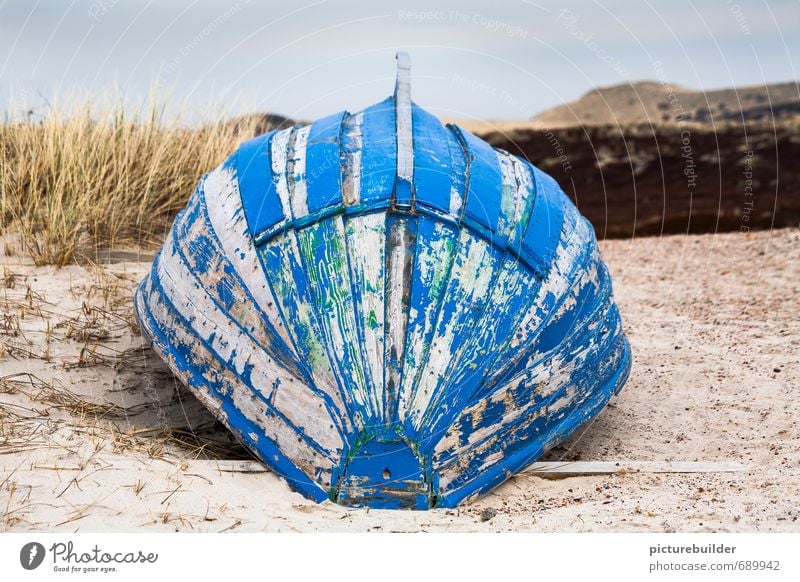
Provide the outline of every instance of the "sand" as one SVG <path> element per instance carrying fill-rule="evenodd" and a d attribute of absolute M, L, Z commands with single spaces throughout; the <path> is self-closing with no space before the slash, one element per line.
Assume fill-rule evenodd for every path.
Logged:
<path fill-rule="evenodd" d="M 748 468 L 738 473 L 661 474 L 629 473 L 550 480 L 527 474 L 517 476 L 475 503 L 457 509 L 422 512 L 347 509 L 328 503 L 317 505 L 294 493 L 274 473 L 228 472 L 226 460 L 248 457 L 143 344 L 131 313 L 131 290 L 148 268 L 151 255 L 119 254 L 100 265 L 75 265 L 60 269 L 33 266 L 26 258 L 11 254 L 0 261 L 0 531 L 761 531 L 800 531 L 800 442 L 798 435 L 800 408 L 800 230 L 786 229 L 777 231 L 602 241 L 602 251 L 612 271 L 615 292 L 634 354 L 633 372 L 624 390 L 580 435 L 546 455 L 548 460 L 615 461 L 736 461 Z"/>

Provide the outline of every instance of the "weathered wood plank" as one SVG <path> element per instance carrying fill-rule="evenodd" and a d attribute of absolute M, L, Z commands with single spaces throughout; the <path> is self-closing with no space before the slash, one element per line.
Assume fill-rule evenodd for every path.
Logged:
<path fill-rule="evenodd" d="M 297 359 L 297 355 L 284 322 L 278 310 L 273 292 L 268 284 L 264 270 L 257 253 L 241 204 L 241 195 L 233 166 L 226 164 L 211 172 L 202 181 L 203 199 L 208 216 L 209 225 L 222 245 L 222 254 L 231 264 L 234 271 L 254 300 L 259 312 L 267 321 L 283 341 L 290 356 Z"/>
<path fill-rule="evenodd" d="M 417 244 L 417 219 L 405 216 L 387 217 L 385 314 L 386 327 L 385 346 L 385 371 L 383 387 L 385 408 L 384 423 L 389 424 L 400 422 L 399 405 L 402 369 L 408 328 L 411 275 Z"/>
<path fill-rule="evenodd" d="M 306 367 L 315 386 L 326 393 L 335 403 L 339 412 L 339 421 L 349 435 L 356 415 L 356 409 L 365 405 L 360 401 L 353 402 L 353 394 L 343 385 L 334 360 L 322 332 L 322 326 L 315 308 L 297 234 L 294 228 L 287 228 L 262 244 L 258 251 L 281 318 L 292 325 L 287 325 L 295 348 Z M 272 143 L 272 173 L 276 191 L 287 214 L 284 218 L 284 223 L 290 223 L 294 220 L 291 188 L 296 188 L 299 182 L 305 182 L 305 176 L 299 173 L 290 178 L 290 160 L 295 142 L 294 130 L 290 129 L 276 133 Z"/>
<path fill-rule="evenodd" d="M 368 378 L 367 389 L 373 392 L 369 400 L 383 403 L 385 335 L 385 302 L 386 268 L 384 261 L 376 254 L 376 249 L 385 249 L 387 233 L 385 215 L 381 213 L 348 218 L 345 223 L 346 241 L 349 257 L 350 277 L 354 303 L 354 312 L 359 345 L 362 351 L 362 362 Z"/>
<path fill-rule="evenodd" d="M 176 318 L 169 328 L 163 325 L 169 316 L 168 306 L 162 302 L 155 301 L 153 289 L 146 289 L 149 299 L 143 299 L 148 308 L 142 311 L 141 321 L 155 344 L 161 346 L 167 363 L 174 372 L 200 395 L 203 400 L 211 404 L 210 409 L 231 428 L 244 444 L 268 457 L 271 464 L 289 480 L 293 487 L 318 500 L 324 499 L 331 484 L 332 461 L 285 420 L 271 412 L 271 407 L 252 390 L 241 389 L 242 379 L 233 374 L 202 342 L 198 341 L 185 323 Z M 162 320 L 157 323 L 153 316 L 157 316 Z"/>
<path fill-rule="evenodd" d="M 377 390 L 371 388 L 371 376 L 368 378 L 365 370 L 357 331 L 353 290 L 349 274 L 349 261 L 344 224 L 341 216 L 336 216 L 327 221 L 313 224 L 299 231 L 297 235 L 309 288 L 329 355 L 335 362 L 338 374 L 345 388 L 364 408 L 365 416 L 364 421 L 369 423 L 381 418 L 383 405 L 375 399 Z"/>
<path fill-rule="evenodd" d="M 162 267 L 168 261 L 176 261 L 175 268 L 179 270 L 187 285 L 193 282 L 196 293 L 206 295 L 220 311 L 224 311 L 224 317 L 232 320 L 268 354 L 296 377 L 305 377 L 293 350 L 276 332 L 277 326 L 267 319 L 266 313 L 261 312 L 256 301 L 243 285 L 242 280 L 226 254 L 221 242 L 215 232 L 210 228 L 204 198 L 204 190 L 200 190 L 186 208 L 183 215 L 175 222 L 172 251 L 162 253 Z"/>
<path fill-rule="evenodd" d="M 466 410 L 438 446 L 433 463 L 439 475 L 440 495 L 449 498 L 448 503 L 457 503 L 471 495 L 488 490 L 561 442 L 601 410 L 616 389 L 620 379 L 628 376 L 624 341 L 619 340 L 604 349 L 591 349 L 578 359 L 552 370 L 544 364 L 542 375 L 533 377 L 517 385 L 516 397 L 503 389 Z M 593 368 L 593 374 L 581 374 L 580 361 Z M 477 422 L 482 428 L 473 433 L 470 428 Z M 556 391 L 551 388 L 550 381 L 560 387 Z"/>
<path fill-rule="evenodd" d="M 533 462 L 520 472 L 546 479 L 557 479 L 603 475 L 641 473 L 646 474 L 680 474 L 703 473 L 736 473 L 750 471 L 750 466 L 734 461 L 611 461 Z M 220 472 L 231 473 L 260 473 L 269 472 L 268 468 L 256 461 L 221 460 L 195 460 L 188 461 L 190 469 L 193 466 L 212 467 Z M 115 469 L 124 470 L 136 463 L 123 458 L 114 461 Z"/>
<path fill-rule="evenodd" d="M 453 420 L 446 435 L 438 443 L 435 450 L 434 463 L 441 466 L 448 465 L 461 458 L 464 464 L 471 462 L 469 458 L 491 453 L 500 442 L 506 448 L 515 446 L 505 435 L 516 431 L 522 423 L 545 419 L 550 426 L 559 421 L 555 414 L 564 408 L 565 403 L 579 396 L 584 387 L 603 380 L 603 374 L 613 372 L 615 361 L 606 355 L 614 338 L 613 333 L 604 334 L 604 330 L 595 330 L 597 340 L 574 336 L 564 347 L 563 353 L 537 360 L 528 372 L 517 376 L 497 390 L 465 407 Z M 591 377 L 580 374 L 583 367 L 593 362 L 596 370 Z M 618 321 L 612 321 L 612 326 L 619 326 Z M 553 418 L 546 418 L 549 413 L 553 414 Z M 606 310 L 612 309 L 606 304 Z"/>
<path fill-rule="evenodd" d="M 181 270 L 175 256 L 162 254 L 156 265 L 158 277 L 153 278 L 154 288 L 151 292 L 150 311 L 154 317 L 159 316 L 161 328 L 184 329 L 187 335 L 180 343 L 185 345 L 202 340 L 212 354 L 247 385 L 249 389 L 292 422 L 312 446 L 320 446 L 329 451 L 341 450 L 343 436 L 329 426 L 336 426 L 337 418 L 323 397 L 312 390 L 299 378 L 291 376 L 264 353 L 226 318 L 224 314 L 204 297 L 199 285 L 185 285 L 187 273 Z M 207 361 L 207 357 L 198 357 L 196 363 Z M 180 321 L 178 313 L 182 314 L 188 323 Z M 189 295 L 186 291 L 197 291 Z"/>
<path fill-rule="evenodd" d="M 250 229 L 255 238 L 262 233 L 271 229 L 281 221 L 282 217 L 288 210 L 279 200 L 268 171 L 269 167 L 269 160 L 268 155 L 272 148 L 271 142 L 275 134 L 271 133 L 264 136 L 260 136 L 244 143 L 233 157 L 237 173 L 242 206 Z"/>
<path fill-rule="evenodd" d="M 396 175 L 397 143 L 395 131 L 396 125 L 394 100 L 390 98 L 368 108 L 363 112 L 362 135 L 360 202 L 384 206 L 389 206 L 394 190 Z"/>
<path fill-rule="evenodd" d="M 457 251 L 436 323 L 436 329 L 424 367 L 420 374 L 408 412 L 408 419 L 418 432 L 422 428 L 424 416 L 435 396 L 441 390 L 450 369 L 460 361 L 465 339 L 469 336 L 477 323 L 474 313 L 482 313 L 488 298 L 488 292 L 501 261 L 502 253 L 484 241 L 462 230 L 459 235 Z"/>
<path fill-rule="evenodd" d="M 417 236 L 418 240 L 412 276 L 409 304 L 407 336 L 398 406 L 399 418 L 407 419 L 410 405 L 422 371 L 427 360 L 435 330 L 435 324 L 448 283 L 458 243 L 458 232 L 456 228 L 447 224 L 421 215 L 417 221 Z"/>
<path fill-rule="evenodd" d="M 307 206 L 311 214 L 342 205 L 342 195 L 340 169 L 340 149 L 339 138 L 345 113 L 341 112 L 318 120 L 312 124 L 308 138 L 306 157 Z"/>
<path fill-rule="evenodd" d="M 582 244 L 583 237 L 579 236 L 575 231 L 580 223 L 576 216 L 570 216 L 571 220 L 565 220 L 560 240 L 554 252 L 554 260 L 547 279 L 540 284 L 531 295 L 531 303 L 517 331 L 503 348 L 504 352 L 489 374 L 486 389 L 502 384 L 506 377 L 525 367 L 530 358 L 530 352 L 536 349 L 536 339 L 541 332 L 543 327 L 559 306 L 563 304 L 576 275 L 585 264 L 589 263 L 593 251 L 589 245 Z"/>
<path fill-rule="evenodd" d="M 353 392 L 343 383 L 335 353 L 329 345 L 317 310 L 295 230 L 289 230 L 278 235 L 259 248 L 270 275 L 270 281 L 276 292 L 276 298 L 286 320 L 292 322 L 291 330 L 298 350 L 308 366 L 315 385 L 326 391 L 342 408 L 341 421 L 346 426 L 361 426 L 366 413 L 366 404 L 360 391 Z"/>
<path fill-rule="evenodd" d="M 306 161 L 307 145 L 311 126 L 306 126 L 297 130 L 294 135 L 294 142 L 291 148 L 291 154 L 288 160 L 287 168 L 289 181 L 289 189 L 291 196 L 291 209 L 294 220 L 299 220 L 309 214 L 307 183 L 306 178 Z"/>
<path fill-rule="evenodd" d="M 461 334 L 464 345 L 460 359 L 465 365 L 454 364 L 446 378 L 447 390 L 441 390 L 427 412 L 426 435 L 444 435 L 451 420 L 456 417 L 478 389 L 497 358 L 503 354 L 502 346 L 516 331 L 528 307 L 532 289 L 536 288 L 538 283 L 535 275 L 512 254 L 506 252 L 498 273 L 492 283 L 489 297 L 483 312 L 472 314 L 478 322 L 469 334 Z M 524 232 L 534 203 L 534 191 L 529 177 L 521 163 L 515 165 L 508 154 L 499 154 L 502 183 L 498 236 L 506 239 L 508 245 L 512 246 L 518 243 Z"/>
<path fill-rule="evenodd" d="M 403 52 L 397 52 L 397 73 L 395 93 L 394 97 L 395 105 L 396 136 L 397 150 L 396 161 L 397 159 L 394 204 L 396 208 L 409 209 L 413 206 L 414 190 L 414 153 L 412 129 L 412 110 L 410 82 L 410 58 L 408 54 Z"/>
<path fill-rule="evenodd" d="M 452 163 L 449 142 L 454 138 L 441 124 L 436 117 L 418 107 L 413 106 L 414 144 L 414 167 L 416 204 L 429 207 L 444 214 L 451 213 L 456 219 L 460 214 L 460 207 L 451 212 L 450 203 L 453 187 L 453 178 L 449 170 Z"/>
<path fill-rule="evenodd" d="M 637 473 L 657 474 L 710 473 L 730 473 L 745 472 L 750 470 L 747 465 L 733 461 L 629 461 L 586 461 L 564 462 L 535 462 L 522 472 L 543 478 L 554 479 L 602 475 Z"/>

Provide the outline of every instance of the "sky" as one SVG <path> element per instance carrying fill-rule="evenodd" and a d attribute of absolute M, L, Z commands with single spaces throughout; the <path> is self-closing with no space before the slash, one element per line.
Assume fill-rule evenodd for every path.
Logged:
<path fill-rule="evenodd" d="M 14 113 L 24 106 L 37 111 L 64 103 L 75 96 L 119 94 L 132 108 L 155 90 L 172 110 L 194 113 L 268 111 L 307 121 L 343 110 L 357 111 L 388 96 L 393 90 L 396 50 L 409 51 L 412 59 L 412 96 L 416 102 L 443 118 L 520 119 L 575 99 L 593 88 L 641 80 L 658 80 L 703 90 L 797 80 L 800 62 L 800 0 L 618 0 L 559 2 L 544 0 L 446 1 L 324 0 L 285 2 L 246 0 L 223 2 L 208 0 L 0 0 L 0 111 Z"/>

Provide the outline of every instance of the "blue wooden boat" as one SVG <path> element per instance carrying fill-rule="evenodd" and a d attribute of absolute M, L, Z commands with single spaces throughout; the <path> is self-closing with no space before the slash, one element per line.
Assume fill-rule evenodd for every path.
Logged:
<path fill-rule="evenodd" d="M 175 222 L 150 272 L 137 289 L 134 303 L 143 331 L 172 370 L 237 437 L 295 490 L 314 500 L 381 508 L 451 507 L 492 489 L 570 435 L 596 415 L 627 380 L 631 359 L 606 267 L 599 256 L 593 229 L 550 177 L 524 160 L 494 148 L 458 126 L 446 125 L 411 101 L 408 58 L 400 53 L 395 95 L 358 113 L 340 112 L 303 127 L 274 131 L 244 143 L 225 163 L 205 176 Z"/>

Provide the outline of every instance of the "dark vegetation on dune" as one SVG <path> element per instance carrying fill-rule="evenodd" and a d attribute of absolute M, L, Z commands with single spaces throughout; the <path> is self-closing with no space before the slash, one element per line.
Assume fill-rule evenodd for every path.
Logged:
<path fill-rule="evenodd" d="M 658 125 L 571 127 L 540 131 L 528 129 L 505 133 L 491 132 L 481 136 L 494 146 L 526 158 L 554 177 L 595 227 L 598 236 L 611 238 L 688 232 L 695 233 L 795 226 L 800 222 L 800 137 L 797 125 L 754 122 L 743 125 L 728 125 L 714 129 L 700 126 Z"/>
<path fill-rule="evenodd" d="M 506 134 L 492 133 L 484 136 L 494 145 L 531 160 L 555 177 L 594 225 L 599 237 L 622 237 L 691 232 L 741 231 L 798 225 L 800 215 L 800 84 L 792 82 L 701 91 L 665 82 L 644 81 L 591 89 L 578 99 L 539 113 L 534 119 L 538 127 L 551 128 L 545 131 L 527 130 Z"/>

